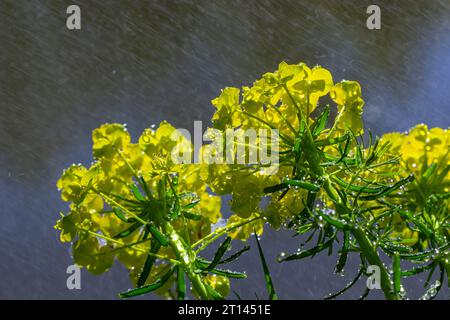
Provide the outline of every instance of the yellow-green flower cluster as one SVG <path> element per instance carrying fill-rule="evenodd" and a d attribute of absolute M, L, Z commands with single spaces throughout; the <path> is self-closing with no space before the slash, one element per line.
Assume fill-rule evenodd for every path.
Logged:
<path fill-rule="evenodd" d="M 183 138 L 179 141 L 174 141 L 170 138 L 176 129 L 167 122 L 162 122 L 156 130 L 148 129 L 140 136 L 138 143 L 132 143 L 125 126 L 120 124 L 106 124 L 93 131 L 93 155 L 95 162 L 88 168 L 81 165 L 73 165 L 64 171 L 57 183 L 62 199 L 70 203 L 70 211 L 57 222 L 56 227 L 61 231 L 60 238 L 62 242 L 73 242 L 73 256 L 76 263 L 86 268 L 93 273 L 98 274 L 109 270 L 115 258 L 129 269 L 134 281 L 141 270 L 150 248 L 150 241 L 143 241 L 144 227 L 124 237 L 117 238 L 116 236 L 131 226 L 123 221 L 112 210 L 119 207 L 129 208 L 123 213 L 133 220 L 133 207 L 137 203 L 132 189 L 144 182 L 152 195 L 157 193 L 158 185 L 164 175 L 169 175 L 178 181 L 176 187 L 178 193 L 188 195 L 183 201 L 191 201 L 193 197 L 199 200 L 196 207 L 185 209 L 198 216 L 202 216 L 200 220 L 172 221 L 178 231 L 186 229 L 184 223 L 188 223 L 189 241 L 195 242 L 211 232 L 211 225 L 218 222 L 221 217 L 220 209 L 221 203 L 220 197 L 209 194 L 201 176 L 204 169 L 198 165 L 175 164 L 171 159 L 171 153 L 177 144 L 185 148 L 190 146 L 190 142 Z M 173 258 L 175 254 L 168 248 L 162 248 L 159 253 L 162 257 Z M 156 274 L 161 267 L 155 266 L 151 271 Z M 150 275 L 148 281 L 154 280 L 154 275 Z"/>
<path fill-rule="evenodd" d="M 231 208 L 234 213 L 244 218 L 256 213 L 261 213 L 266 216 L 273 226 L 278 227 L 288 218 L 302 210 L 307 192 L 302 189 L 292 189 L 279 200 L 280 193 L 274 193 L 268 205 L 261 209 L 261 199 L 264 188 L 278 183 L 293 170 L 293 159 L 283 158 L 282 154 L 290 151 L 293 147 L 301 125 L 301 119 L 308 119 L 308 124 L 313 123 L 320 98 L 328 95 L 336 103 L 338 116 L 333 127 L 325 132 L 323 136 L 336 137 L 349 130 L 353 131 L 356 135 L 363 133 L 362 116 L 362 108 L 364 104 L 361 95 L 361 89 L 358 83 L 353 81 L 344 81 L 334 84 L 331 72 L 321 66 L 310 68 L 305 63 L 289 64 L 282 62 L 276 71 L 265 74 L 250 87 L 245 86 L 241 89 L 229 87 L 224 89 L 218 97 L 211 102 L 217 108 L 212 119 L 213 127 L 220 130 L 233 129 L 277 129 L 281 138 L 279 150 L 272 150 L 280 153 L 280 164 L 278 172 L 272 176 L 257 170 L 252 171 L 242 170 L 245 166 L 233 165 L 229 166 L 223 165 L 218 169 L 222 173 L 210 175 L 208 181 L 211 189 L 219 194 L 232 193 Z"/>
<path fill-rule="evenodd" d="M 445 218 L 450 210 L 450 204 L 447 196 L 450 190 L 450 134 L 448 129 L 436 128 L 429 129 L 427 125 L 421 123 L 405 133 L 390 133 L 383 135 L 382 140 L 390 143 L 390 153 L 400 156 L 400 163 L 398 174 L 403 177 L 413 173 L 416 178 L 414 182 L 406 186 L 397 196 L 396 201 L 413 212 L 418 218 L 423 220 L 435 237 L 443 239 L 449 236 L 448 223 Z M 419 239 L 419 234 L 407 227 L 408 221 L 397 216 L 397 227 L 391 237 L 399 237 L 409 245 L 415 245 Z M 427 238 L 423 237 L 422 245 L 425 249 L 428 245 Z"/>

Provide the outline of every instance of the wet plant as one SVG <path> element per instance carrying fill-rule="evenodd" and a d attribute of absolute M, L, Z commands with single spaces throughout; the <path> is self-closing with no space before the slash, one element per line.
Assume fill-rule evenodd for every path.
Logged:
<path fill-rule="evenodd" d="M 224 265 L 231 262 L 247 251 L 248 246 L 229 254 L 231 238 L 227 237 L 219 247 L 212 261 L 200 257 L 201 252 L 219 238 L 233 231 L 250 220 L 239 221 L 225 227 L 212 229 L 221 220 L 220 197 L 209 194 L 201 177 L 204 168 L 187 165 L 175 165 L 167 154 L 179 143 L 185 148 L 191 148 L 187 140 L 171 141 L 170 136 L 176 128 L 164 122 L 155 130 L 149 129 L 144 132 L 136 145 L 130 142 L 130 136 L 123 125 L 113 124 L 104 125 L 93 132 L 93 153 L 95 161 L 89 169 L 79 165 L 73 165 L 65 171 L 57 184 L 60 189 L 63 200 L 70 202 L 70 211 L 57 222 L 56 228 L 61 230 L 61 241 L 72 243 L 73 258 L 76 264 L 85 267 L 95 275 L 108 271 L 115 259 L 129 269 L 131 279 L 136 287 L 120 294 L 123 299 L 155 291 L 169 298 L 185 299 L 187 290 L 186 278 L 190 284 L 194 295 L 202 299 L 223 298 L 229 292 L 229 279 L 242 279 L 246 277 L 245 273 L 223 269 Z"/>
<path fill-rule="evenodd" d="M 341 295 L 366 276 L 374 265 L 380 272 L 380 285 L 386 299 L 403 299 L 408 296 L 401 283 L 402 278 L 415 276 L 427 272 L 430 280 L 435 271 L 439 272 L 439 280 L 427 286 L 423 298 L 432 299 L 437 295 L 450 271 L 449 261 L 450 135 L 447 130 L 420 125 L 405 133 L 389 133 L 379 138 L 364 130 L 362 116 L 364 103 L 360 86 L 356 81 L 342 81 L 335 84 L 329 71 L 319 66 L 311 68 L 302 63 L 293 65 L 281 63 L 275 72 L 266 73 L 250 87 L 226 88 L 212 102 L 216 109 L 212 119 L 212 129 L 224 132 L 228 129 L 265 129 L 278 130 L 280 146 L 264 145 L 268 137 L 258 136 L 256 146 L 245 144 L 248 159 L 252 150 L 263 147 L 278 155 L 276 170 L 259 159 L 253 164 L 221 163 L 178 164 L 171 157 L 173 150 L 194 153 L 191 143 L 180 134 L 173 140 L 174 127 L 164 121 L 157 129 L 146 129 L 137 143 L 133 145 L 124 125 L 106 124 L 93 132 L 93 155 L 95 160 L 89 169 L 75 164 L 65 171 L 58 183 L 64 201 L 70 202 L 70 211 L 61 217 L 56 226 L 63 242 L 72 242 L 73 258 L 77 264 L 96 274 L 107 271 L 116 259 L 128 268 L 135 288 L 120 294 L 123 299 L 150 292 L 156 292 L 168 298 L 185 299 L 191 286 L 191 295 L 203 299 L 224 299 L 229 292 L 230 279 L 245 279 L 245 273 L 226 269 L 222 266 L 233 261 L 249 250 L 248 245 L 229 253 L 233 239 L 246 241 L 252 233 L 261 235 L 265 223 L 278 230 L 285 229 L 304 239 L 297 252 L 280 254 L 278 262 L 290 263 L 323 253 L 340 252 L 334 272 L 343 273 L 350 254 L 359 256 L 360 267 L 353 281 L 338 292 L 325 298 L 331 299 Z M 277 295 L 261 245 L 257 237 L 256 242 L 269 298 L 276 299 Z M 245 138 L 231 143 L 203 145 L 201 154 L 224 154 L 226 148 L 238 149 Z M 223 221 L 220 210 L 220 195 L 231 195 L 230 207 L 233 213 L 224 226 L 218 227 L 218 223 Z M 208 259 L 202 256 L 205 249 L 211 246 L 216 248 L 214 255 Z M 324 98 L 336 105 L 323 104 Z M 406 264 L 415 266 L 405 270 Z"/>

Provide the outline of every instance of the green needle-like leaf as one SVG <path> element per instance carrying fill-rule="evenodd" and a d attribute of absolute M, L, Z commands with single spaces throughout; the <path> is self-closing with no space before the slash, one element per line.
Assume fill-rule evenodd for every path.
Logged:
<path fill-rule="evenodd" d="M 197 214 L 191 213 L 187 211 L 182 211 L 182 214 L 188 219 L 196 221 L 200 221 L 202 218 L 202 216 Z"/>
<path fill-rule="evenodd" d="M 435 163 L 433 163 L 424 173 L 422 176 L 423 178 L 428 179 L 435 171 L 437 167 L 437 164 Z"/>
<path fill-rule="evenodd" d="M 329 300 L 333 299 L 342 294 L 348 290 L 358 281 L 361 276 L 363 272 L 363 270 L 361 267 L 360 269 L 355 277 L 349 284 L 339 291 L 333 294 L 331 294 L 327 296 L 323 299 L 328 300 Z"/>
<path fill-rule="evenodd" d="M 154 226 L 148 226 L 148 228 L 153 237 L 163 246 L 167 246 L 169 243 L 169 242 L 168 238 L 164 235 Z"/>
<path fill-rule="evenodd" d="M 334 175 L 330 178 L 340 186 L 351 191 L 357 192 L 372 193 L 378 193 L 382 192 L 385 188 L 386 187 L 369 187 L 353 185 L 346 182 L 341 179 L 335 175 Z"/>
<path fill-rule="evenodd" d="M 393 268 L 394 286 L 395 294 L 396 294 L 398 298 L 400 296 L 401 284 L 401 273 L 400 260 L 400 256 L 397 252 L 393 257 Z"/>
<path fill-rule="evenodd" d="M 113 238 L 117 239 L 122 238 L 124 238 L 130 235 L 135 231 L 140 228 L 142 224 L 139 222 L 137 222 L 125 230 L 114 236 Z"/>
<path fill-rule="evenodd" d="M 126 218 L 126 217 L 121 209 L 117 207 L 114 207 L 113 210 L 114 214 L 122 221 L 128 223 L 132 223 L 136 221 L 136 219 L 132 218 Z"/>
<path fill-rule="evenodd" d="M 322 131 L 324 130 L 330 114 L 330 109 L 329 105 L 327 105 L 324 110 L 316 120 L 313 125 L 312 128 L 312 133 L 313 137 L 315 137 L 319 136 Z"/>
<path fill-rule="evenodd" d="M 196 206 L 200 201 L 201 200 L 197 199 L 188 204 L 183 206 L 183 209 L 190 209 Z"/>
<path fill-rule="evenodd" d="M 227 258 L 220 261 L 219 264 L 225 264 L 233 261 L 240 257 L 242 254 L 250 250 L 250 246 L 247 245 L 242 248 L 242 249 L 235 253 L 231 255 Z"/>
<path fill-rule="evenodd" d="M 435 263 L 430 263 L 430 264 L 423 266 L 413 268 L 401 272 L 401 276 L 404 277 L 412 276 L 423 272 L 432 268 L 434 264 Z"/>
<path fill-rule="evenodd" d="M 140 191 L 136 185 L 131 185 L 131 190 L 134 196 L 137 200 L 142 202 L 146 201 L 145 197 L 142 195 Z"/>
<path fill-rule="evenodd" d="M 120 298 L 129 298 L 140 295 L 148 293 L 156 290 L 162 287 L 170 278 L 173 274 L 175 270 L 175 268 L 171 268 L 165 275 L 151 284 L 128 290 L 127 292 L 121 293 L 119 295 Z"/>
<path fill-rule="evenodd" d="M 210 269 L 210 273 L 223 276 L 230 278 L 239 279 L 243 279 L 247 278 L 247 275 L 245 273 L 228 270 L 225 270 L 216 268 L 211 270 Z"/>
<path fill-rule="evenodd" d="M 225 276 L 229 278 L 239 279 L 243 279 L 247 278 L 246 274 L 244 273 L 228 270 L 226 270 L 215 268 L 211 270 L 209 270 L 210 273 L 218 275 Z M 196 261 L 197 266 L 199 270 L 195 271 L 198 273 L 204 273 L 206 268 L 209 266 L 210 262 L 206 260 L 201 258 L 197 258 Z"/>
<path fill-rule="evenodd" d="M 320 191 L 320 186 L 317 185 L 312 183 L 300 180 L 291 179 L 287 178 L 284 178 L 283 181 L 284 184 L 291 186 L 299 187 L 313 192 L 316 192 Z"/>
<path fill-rule="evenodd" d="M 333 238 L 324 243 L 321 243 L 315 247 L 311 248 L 311 249 L 299 252 L 282 258 L 280 257 L 278 260 L 278 262 L 290 261 L 295 260 L 302 259 L 311 256 L 315 255 L 320 252 L 326 249 L 333 243 L 334 239 L 335 238 Z"/>
<path fill-rule="evenodd" d="M 338 262 L 336 266 L 335 271 L 337 273 L 341 273 L 343 270 L 345 266 L 347 259 L 350 241 L 350 233 L 348 230 L 344 230 L 343 244 L 339 258 Z"/>
<path fill-rule="evenodd" d="M 264 188 L 263 191 L 265 193 L 272 193 L 288 188 L 288 185 L 284 183 L 282 183 L 280 184 Z"/>
<path fill-rule="evenodd" d="M 420 261 L 426 259 L 430 257 L 438 252 L 445 252 L 450 246 L 450 242 L 447 243 L 435 249 L 433 249 L 426 251 L 418 253 L 408 254 L 401 254 L 401 258 L 408 260 L 413 260 Z"/>
<path fill-rule="evenodd" d="M 208 284 L 204 284 L 205 287 L 208 292 L 209 295 L 215 300 L 225 300 L 223 296 L 221 295 L 209 285 Z"/>
<path fill-rule="evenodd" d="M 210 271 L 216 267 L 219 263 L 221 259 L 229 247 L 230 244 L 232 239 L 230 238 L 232 237 L 227 237 L 224 241 L 220 246 L 215 254 L 215 255 L 210 265 L 205 268 L 204 271 Z"/>
<path fill-rule="evenodd" d="M 365 196 L 361 196 L 360 199 L 363 200 L 374 200 L 381 197 L 386 196 L 390 194 L 401 187 L 402 186 L 410 182 L 414 181 L 415 177 L 412 174 L 406 178 L 403 179 L 394 184 L 393 186 L 385 188 L 384 190 L 379 193 L 371 195 Z"/>
<path fill-rule="evenodd" d="M 268 292 L 269 300 L 277 300 L 278 298 L 277 294 L 276 294 L 272 279 L 270 273 L 269 269 L 266 262 L 262 248 L 259 241 L 258 237 L 255 232 L 255 238 L 257 243 L 259 255 L 263 269 L 266 286 Z"/>
<path fill-rule="evenodd" d="M 177 300 L 184 300 L 186 295 L 186 284 L 184 272 L 181 266 L 178 266 L 177 269 L 177 291 L 178 295 L 177 296 Z"/>
<path fill-rule="evenodd" d="M 139 179 L 141 182 L 145 193 L 148 198 L 152 198 L 152 196 L 149 188 L 144 178 L 142 177 L 143 176 L 139 177 Z"/>
<path fill-rule="evenodd" d="M 346 158 L 350 151 L 351 147 L 351 140 L 350 135 L 347 135 L 347 139 L 344 147 L 343 150 L 340 144 L 339 146 L 339 150 L 341 153 L 341 157 L 334 163 L 337 164 L 338 164 Z"/>
<path fill-rule="evenodd" d="M 140 287 L 144 285 L 151 271 L 151 269 L 153 265 L 156 260 L 155 254 L 157 254 L 161 246 L 159 242 L 155 240 L 152 240 L 151 245 L 150 251 L 151 255 L 147 255 L 146 262 L 145 260 L 144 266 L 140 275 L 139 276 L 137 283 L 137 287 Z"/>

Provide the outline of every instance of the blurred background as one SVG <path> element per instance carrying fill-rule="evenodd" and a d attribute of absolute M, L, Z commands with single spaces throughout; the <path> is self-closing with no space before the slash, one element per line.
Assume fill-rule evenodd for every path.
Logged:
<path fill-rule="evenodd" d="M 0 299 L 116 299 L 118 293 L 132 286 L 122 265 L 115 264 L 111 271 L 101 276 L 93 276 L 82 269 L 81 290 L 68 290 L 66 268 L 72 263 L 69 246 L 61 244 L 53 226 L 61 211 L 67 210 L 67 206 L 60 198 L 55 185 L 63 169 L 74 162 L 88 165 L 91 161 L 91 131 L 105 122 L 126 123 L 135 142 L 143 129 L 166 119 L 177 127 L 192 128 L 194 120 L 202 120 L 208 125 L 214 110 L 210 102 L 224 87 L 248 85 L 265 72 L 274 70 L 281 61 L 323 65 L 333 73 L 335 82 L 344 79 L 360 81 L 366 103 L 364 117 L 366 127 L 379 134 L 391 131 L 404 131 L 421 121 L 431 126 L 449 127 L 450 121 L 450 0 L 342 1 L 309 0 L 273 1 L 266 0 L 128 1 L 0 0 Z M 288 233 L 273 232 L 267 228 L 262 241 L 279 296 L 283 299 L 318 299 L 345 286 L 356 273 L 357 261 L 353 259 L 344 277 L 332 274 L 337 257 L 323 254 L 311 260 L 280 264 L 274 261 L 279 252 L 295 250 L 300 243 Z M 233 281 L 233 288 L 244 298 L 265 297 L 264 283 L 256 249 L 251 251 L 235 266 L 236 270 L 247 270 L 248 280 Z M 81 5 L 82 30 L 72 32 L 66 28 L 66 8 L 71 4 Z M 366 9 L 371 3 L 381 6 L 382 30 L 368 30 Z M 423 294 L 423 278 L 406 284 L 412 299 Z M 352 299 L 361 296 L 365 280 L 342 297 Z M 382 298 L 381 292 L 375 290 L 368 298 Z M 450 297 L 447 288 L 438 296 L 444 299 Z"/>

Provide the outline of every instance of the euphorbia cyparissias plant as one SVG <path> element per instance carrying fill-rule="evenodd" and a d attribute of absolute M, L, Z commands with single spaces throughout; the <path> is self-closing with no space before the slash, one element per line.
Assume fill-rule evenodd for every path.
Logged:
<path fill-rule="evenodd" d="M 178 141 L 173 141 L 169 138 L 176 129 L 164 121 L 156 130 L 146 129 L 136 144 L 132 143 L 126 128 L 118 124 L 106 124 L 93 131 L 93 154 L 95 161 L 89 168 L 74 164 L 65 171 L 57 184 L 63 200 L 70 202 L 70 211 L 58 221 L 56 228 L 61 230 L 61 242 L 72 242 L 73 258 L 78 265 L 86 267 L 92 273 L 99 274 L 108 270 L 116 259 L 129 269 L 131 279 L 137 288 L 121 294 L 123 298 L 154 291 L 171 298 L 184 298 L 186 293 L 186 275 L 190 282 L 195 295 L 203 299 L 227 296 L 230 278 L 245 278 L 245 274 L 219 269 L 219 265 L 232 261 L 245 251 L 240 251 L 230 258 L 223 257 L 229 245 L 228 239 L 213 261 L 202 260 L 198 254 L 214 239 L 234 230 L 239 223 L 226 228 L 211 229 L 221 219 L 220 206 L 220 197 L 209 194 L 203 181 L 204 167 L 174 164 L 169 154 L 175 148 L 190 149 L 190 142 L 182 138 Z"/>
<path fill-rule="evenodd" d="M 130 143 L 130 137 L 121 124 L 103 125 L 93 133 L 94 164 L 89 168 L 74 165 L 64 172 L 58 183 L 64 201 L 71 202 L 70 211 L 57 222 L 62 241 L 72 242 L 74 261 L 94 273 L 107 271 L 115 258 L 128 268 L 136 288 L 122 294 L 127 297 L 154 291 L 169 297 L 183 299 L 186 295 L 186 277 L 191 284 L 194 296 L 204 299 L 224 298 L 229 290 L 229 278 L 245 278 L 245 274 L 222 269 L 220 265 L 233 261 L 248 250 L 247 246 L 225 257 L 232 239 L 246 240 L 252 232 L 261 233 L 265 221 L 276 229 L 287 229 L 297 234 L 303 234 L 311 249 L 280 255 L 279 262 L 285 262 L 310 257 L 338 246 L 340 254 L 335 272 L 343 272 L 349 253 L 359 254 L 361 264 L 354 281 L 339 292 L 326 298 L 333 298 L 344 292 L 367 272 L 369 266 L 376 266 L 380 271 L 382 289 L 387 299 L 401 299 L 406 296 L 400 278 L 440 270 L 439 280 L 431 285 L 423 298 L 433 298 L 442 286 L 445 272 L 449 273 L 449 187 L 450 181 L 449 134 L 446 130 L 419 125 L 408 133 L 389 133 L 380 139 L 364 132 L 362 116 L 364 102 L 359 84 L 354 81 L 345 81 L 335 84 L 329 71 L 321 67 L 308 68 L 304 63 L 292 65 L 283 62 L 275 72 L 265 74 L 250 87 L 224 89 L 219 97 L 212 102 L 216 109 L 212 119 L 213 128 L 218 130 L 267 128 L 279 130 L 280 146 L 275 152 L 279 155 L 279 169 L 268 175 L 262 164 L 174 164 L 168 155 L 175 148 L 192 150 L 191 143 L 184 138 L 174 142 L 170 137 L 175 129 L 164 121 L 157 130 L 147 129 L 136 144 Z M 221 219 L 219 195 L 231 194 L 231 214 L 225 227 L 215 229 L 215 224 Z M 211 260 L 201 257 L 199 253 L 222 236 L 226 237 Z M 259 245 L 269 297 L 276 297 L 268 269 Z M 213 144 L 203 146 L 202 153 L 225 152 Z M 337 107 L 321 106 L 320 99 L 328 95 Z M 380 257 L 380 251 L 392 258 L 392 267 L 387 267 Z M 407 270 L 401 269 L 403 261 L 415 262 L 417 267 Z"/>

